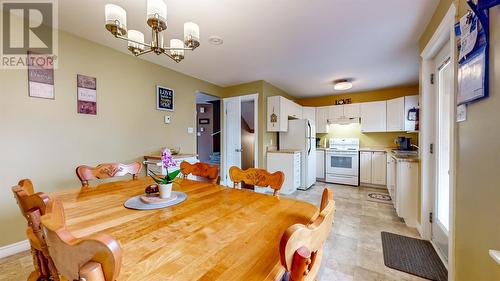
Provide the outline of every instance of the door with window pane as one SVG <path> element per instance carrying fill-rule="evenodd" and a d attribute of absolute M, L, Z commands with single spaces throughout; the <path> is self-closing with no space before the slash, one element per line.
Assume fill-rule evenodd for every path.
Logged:
<path fill-rule="evenodd" d="M 443 47 L 437 57 L 436 64 L 436 103 L 437 107 L 436 130 L 436 177 L 435 200 L 434 212 L 432 226 L 432 240 L 444 258 L 448 260 L 448 247 L 450 208 L 450 157 L 451 153 L 450 149 L 452 140 L 451 135 L 451 127 L 454 120 L 453 116 L 452 93 L 454 80 L 453 77 L 453 66 L 450 61 L 449 48 L 448 44 Z"/>

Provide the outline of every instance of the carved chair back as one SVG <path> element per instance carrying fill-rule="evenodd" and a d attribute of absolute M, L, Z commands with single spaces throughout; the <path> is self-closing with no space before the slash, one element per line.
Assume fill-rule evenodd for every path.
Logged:
<path fill-rule="evenodd" d="M 183 161 L 180 165 L 180 170 L 184 178 L 187 178 L 188 175 L 191 174 L 198 177 L 204 178 L 211 182 L 215 184 L 219 184 L 220 182 L 219 171 L 219 167 L 215 165 L 213 166 L 207 163 L 199 162 L 191 165 L 188 161 Z"/>
<path fill-rule="evenodd" d="M 122 249 L 118 241 L 108 235 L 100 233 L 80 238 L 75 238 L 66 227 L 64 211 L 62 203 L 57 200 L 49 200 L 46 211 L 46 214 L 41 217 L 42 224 L 51 256 L 61 276 L 68 280 L 105 281 L 112 281 L 116 280 L 120 272 L 122 256 Z"/>
<path fill-rule="evenodd" d="M 22 179 L 16 186 L 12 187 L 12 191 L 22 214 L 25 218 L 27 220 L 28 226 L 26 233 L 31 246 L 31 251 L 35 270 L 34 274 L 39 278 L 48 280 L 51 275 L 54 280 L 58 280 L 58 275 L 50 257 L 48 249 L 41 228 L 41 216 L 45 214 L 47 204 L 49 199 L 48 196 L 43 193 L 34 193 L 34 188 L 30 179 Z"/>
<path fill-rule="evenodd" d="M 289 227 L 282 236 L 280 243 L 280 254 L 281 264 L 285 267 L 289 274 L 289 281 L 309 281 L 316 280 L 320 265 L 323 252 L 323 245 L 328 237 L 332 227 L 335 211 L 335 203 L 333 199 L 333 195 L 331 190 L 325 188 L 323 192 L 319 216 L 313 222 L 308 225 L 296 224 Z"/>
<path fill-rule="evenodd" d="M 139 162 L 134 162 L 130 164 L 112 163 L 101 164 L 95 167 L 92 167 L 84 165 L 78 166 L 76 169 L 76 173 L 82 184 L 82 187 L 88 187 L 89 185 L 88 181 L 94 179 L 102 179 L 120 176 L 123 176 L 130 173 L 133 177 L 133 179 L 137 179 L 139 174 L 142 169 L 142 164 Z"/>
<path fill-rule="evenodd" d="M 275 172 L 271 174 L 267 171 L 263 169 L 254 168 L 250 168 L 246 170 L 243 170 L 235 166 L 234 166 L 229 169 L 230 180 L 234 182 L 234 188 L 238 188 L 238 185 L 242 182 L 246 184 L 262 187 L 270 187 L 274 190 L 272 194 L 277 197 L 284 181 L 284 173 L 280 171 Z"/>

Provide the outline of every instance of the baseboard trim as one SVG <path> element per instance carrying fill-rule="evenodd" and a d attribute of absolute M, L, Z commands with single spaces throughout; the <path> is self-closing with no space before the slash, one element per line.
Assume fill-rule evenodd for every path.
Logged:
<path fill-rule="evenodd" d="M 422 237 L 422 225 L 419 223 L 417 223 L 416 228 L 421 237 Z"/>
<path fill-rule="evenodd" d="M 26 251 L 30 249 L 30 245 L 28 240 L 25 240 L 18 242 L 0 247 L 0 258 L 4 258 L 21 252 Z"/>

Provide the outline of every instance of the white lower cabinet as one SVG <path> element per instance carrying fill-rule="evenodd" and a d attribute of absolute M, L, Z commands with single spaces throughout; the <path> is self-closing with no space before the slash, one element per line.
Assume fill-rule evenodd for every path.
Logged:
<path fill-rule="evenodd" d="M 376 185 L 386 185 L 386 169 L 387 163 L 386 156 L 386 152 L 382 151 L 360 151 L 360 182 L 365 184 Z"/>
<path fill-rule="evenodd" d="M 411 227 L 417 227 L 418 209 L 418 185 L 419 181 L 418 176 L 419 170 L 418 162 L 396 161 L 396 182 L 394 190 L 394 203 L 398 216 L 404 219 L 406 224 Z"/>
<path fill-rule="evenodd" d="M 396 160 L 392 157 L 388 156 L 387 158 L 386 179 L 387 183 L 387 187 L 389 194 L 393 199 L 393 203 L 396 197 L 395 194 L 396 174 Z"/>
<path fill-rule="evenodd" d="M 371 183 L 371 177 L 372 179 L 371 173 L 372 169 L 371 164 L 372 166 L 372 152 L 367 152 L 364 151 L 360 152 L 360 183 Z"/>
<path fill-rule="evenodd" d="M 329 131 L 328 116 L 329 118 L 329 107 L 325 106 L 326 107 L 317 107 L 316 110 L 316 116 L 315 120 L 316 126 L 316 133 L 328 133 Z"/>
<path fill-rule="evenodd" d="M 292 152 L 288 153 L 278 152 L 267 152 L 267 170 L 271 173 L 278 171 L 282 171 L 284 173 L 285 179 L 281 189 L 279 193 L 286 194 L 291 194 L 297 190 L 301 183 L 301 153 L 302 152 L 298 151 L 294 153 Z M 272 192 L 271 188 L 263 189 L 256 188 L 255 191 L 260 192 L 258 191 Z"/>
<path fill-rule="evenodd" d="M 316 150 L 316 178 L 317 180 L 324 181 L 325 179 L 325 150 Z"/>

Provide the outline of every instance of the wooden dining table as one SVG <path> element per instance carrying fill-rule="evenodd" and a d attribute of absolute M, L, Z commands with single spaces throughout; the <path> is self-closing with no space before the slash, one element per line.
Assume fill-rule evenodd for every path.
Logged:
<path fill-rule="evenodd" d="M 123 250 L 123 255 L 121 271 L 117 280 L 191 280 L 279 280 L 284 273 L 284 268 L 280 265 L 279 246 L 281 236 L 288 227 L 296 223 L 307 224 L 319 211 L 314 205 L 301 201 L 217 185 L 178 178 L 173 189 L 187 193 L 187 199 L 178 205 L 155 210 L 135 210 L 124 208 L 123 203 L 129 198 L 144 193 L 144 189 L 154 181 L 145 177 L 135 180 L 114 182 L 102 184 L 86 190 L 75 189 L 54 193 L 49 196 L 62 200 L 68 228 L 76 237 L 97 233 L 106 233 L 118 240 Z"/>

